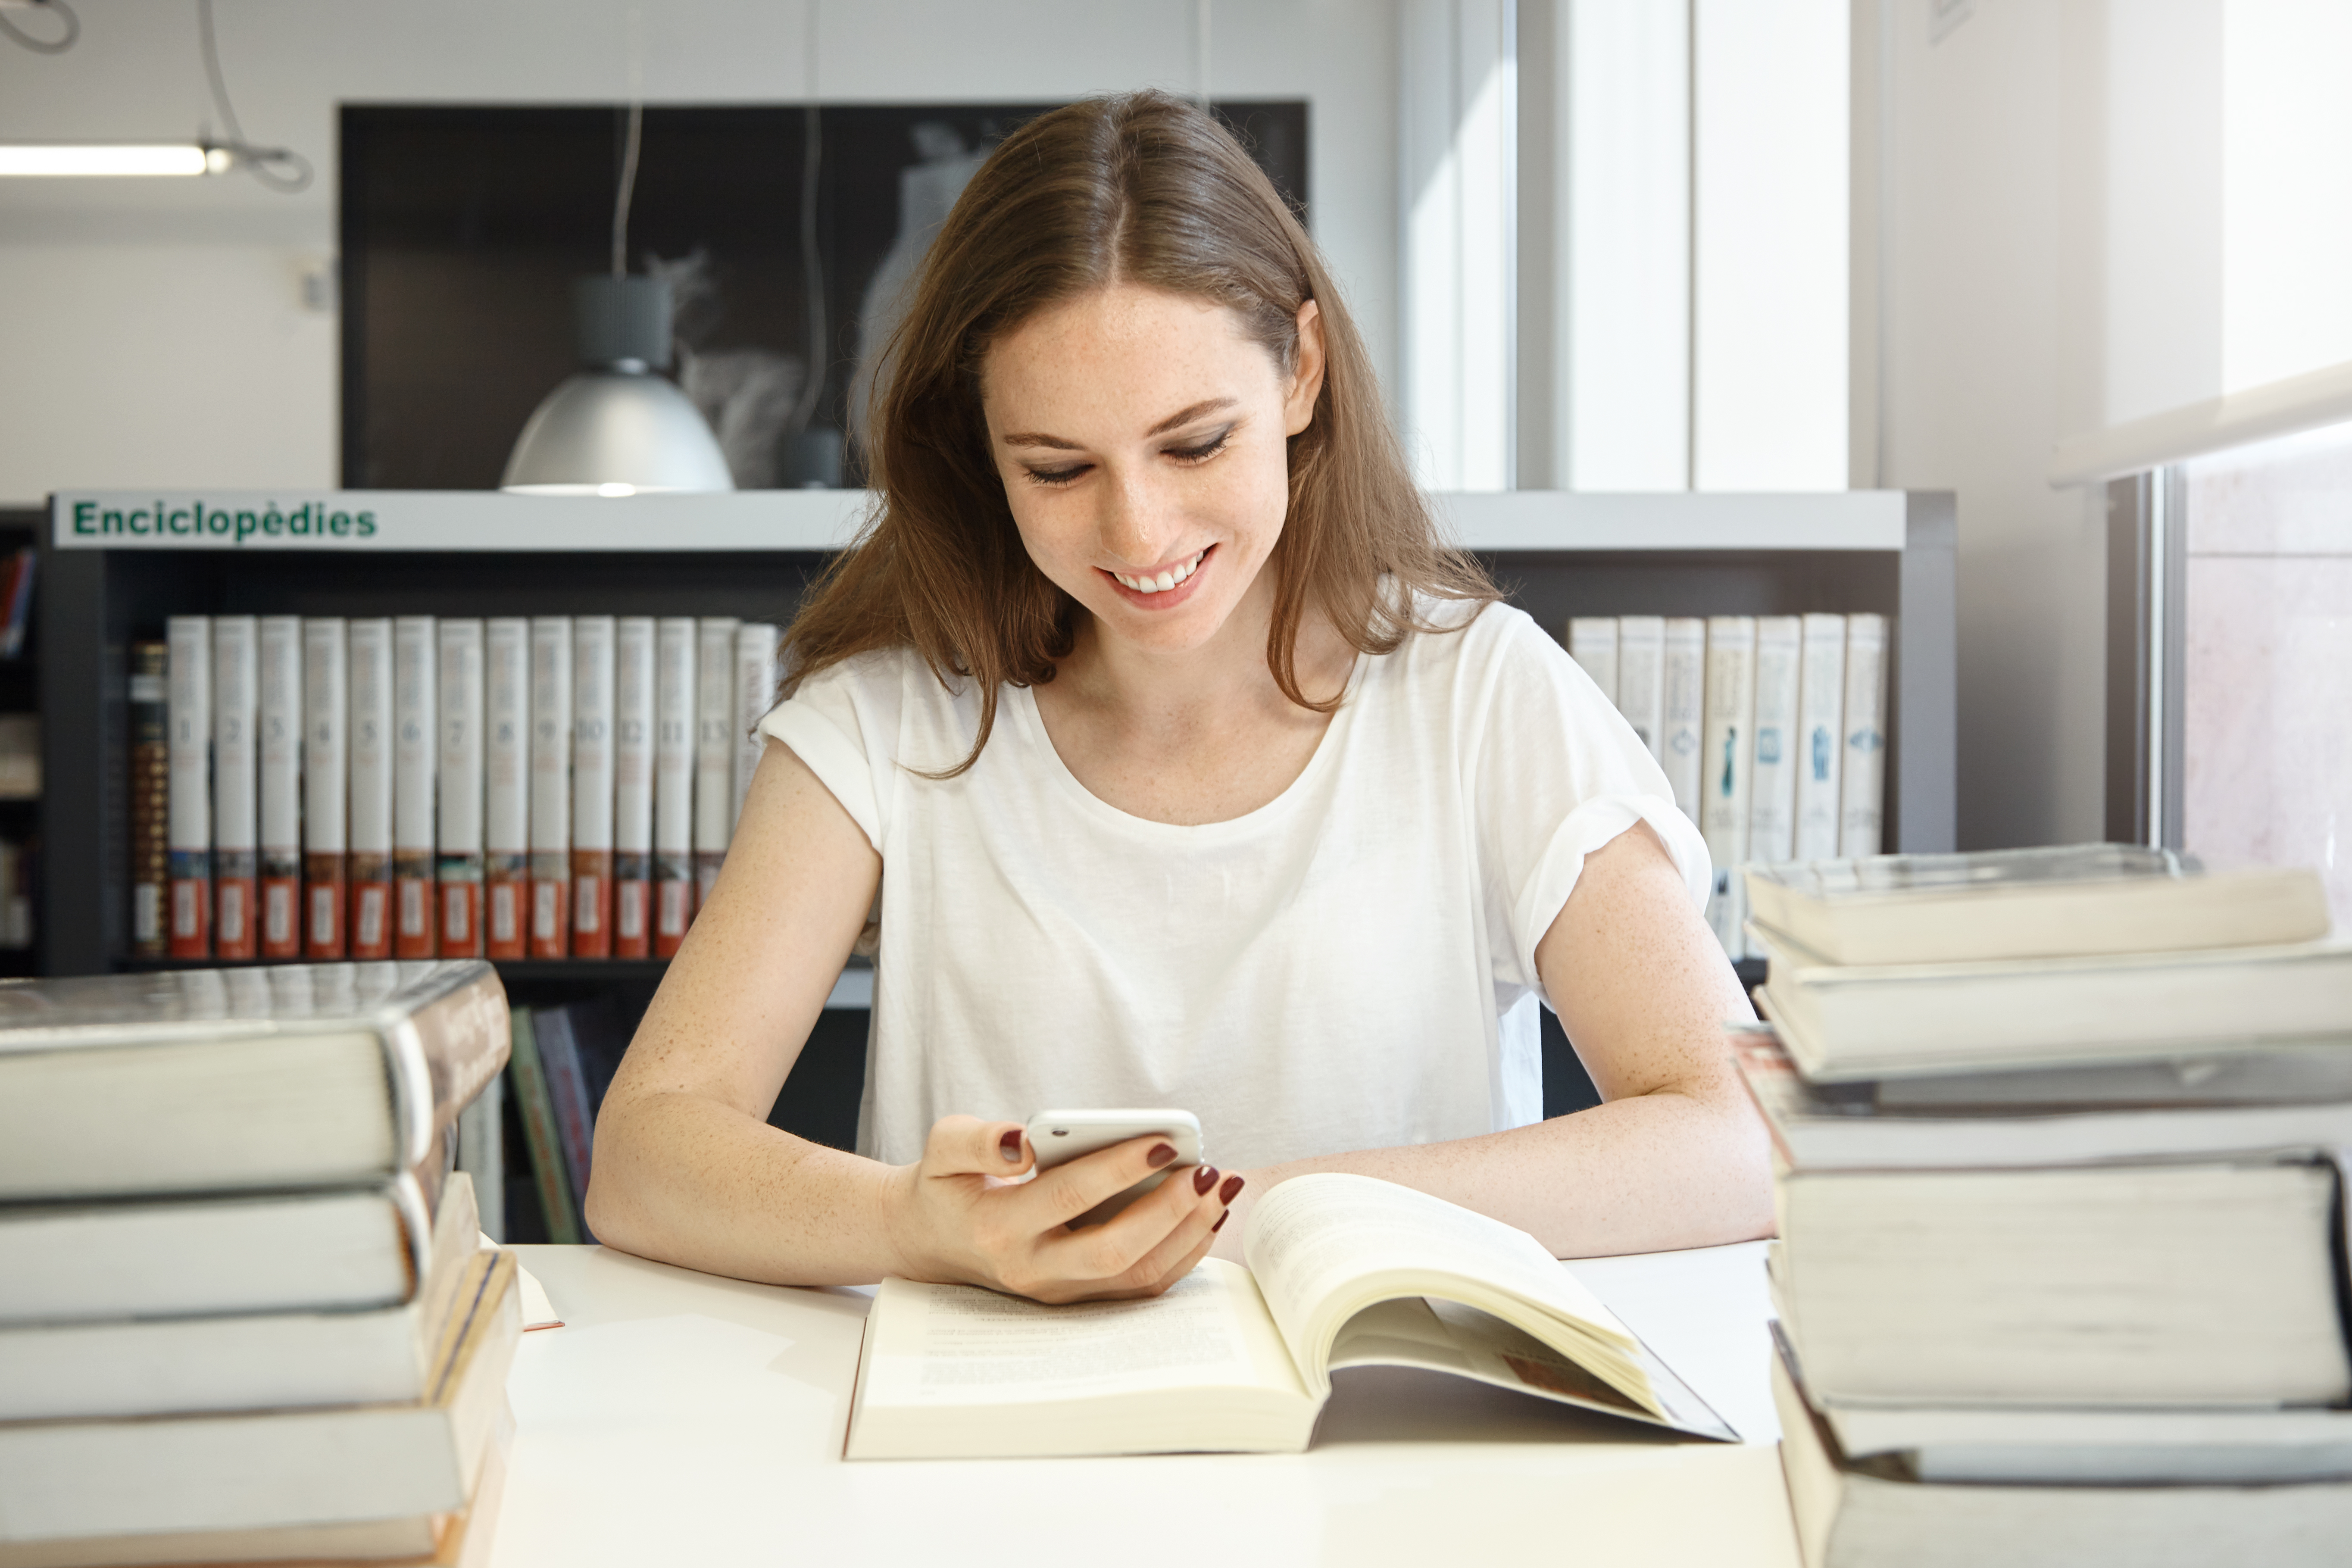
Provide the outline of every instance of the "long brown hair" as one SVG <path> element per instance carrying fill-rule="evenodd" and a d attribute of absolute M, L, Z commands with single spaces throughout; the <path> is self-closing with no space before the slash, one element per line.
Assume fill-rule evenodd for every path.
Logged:
<path fill-rule="evenodd" d="M 1296 637 L 1313 607 L 1360 653 L 1389 653 L 1412 632 L 1436 630 L 1415 612 L 1414 595 L 1486 603 L 1498 595 L 1476 562 L 1442 542 L 1386 420 L 1369 356 L 1315 246 L 1267 178 L 1223 125 L 1192 103 L 1154 89 L 1068 105 L 1031 121 L 1003 142 L 975 174 L 934 240 L 886 358 L 886 378 L 864 440 L 877 505 L 853 544 L 821 574 L 787 634 L 785 693 L 827 667 L 866 651 L 910 647 L 942 681 L 970 678 L 982 703 L 977 741 L 955 773 L 975 763 L 992 731 L 1001 685 L 1045 683 L 1075 645 L 1077 603 L 1036 568 L 1024 547 L 985 436 L 979 377 L 994 341 L 1046 308 L 1121 281 L 1212 300 L 1231 310 L 1287 374 L 1296 366 L 1298 309 L 1312 298 L 1322 320 L 1327 367 L 1310 424 L 1289 440 L 1288 513 L 1268 563 L 1278 583 L 1266 658 L 1280 690 L 1299 706 L 1329 712 L 1339 700 L 1310 700 L 1296 679 Z"/>

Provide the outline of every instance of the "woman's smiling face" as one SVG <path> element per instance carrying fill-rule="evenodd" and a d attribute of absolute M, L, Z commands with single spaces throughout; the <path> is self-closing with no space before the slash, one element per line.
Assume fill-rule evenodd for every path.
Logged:
<path fill-rule="evenodd" d="M 1090 611 L 1105 634 L 1170 653 L 1204 646 L 1223 627 L 1255 582 L 1282 530 L 1288 500 L 1287 437 L 1307 428 L 1322 376 L 1321 327 L 1311 301 L 1301 309 L 1297 372 L 1286 372 L 1228 309 L 1203 300 L 1120 283 L 1045 310 L 999 339 L 986 358 L 982 397 L 991 447 L 1023 542 L 1038 569 Z"/>

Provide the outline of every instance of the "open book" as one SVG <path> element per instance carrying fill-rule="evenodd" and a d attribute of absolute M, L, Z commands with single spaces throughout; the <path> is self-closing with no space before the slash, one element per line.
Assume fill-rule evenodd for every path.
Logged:
<path fill-rule="evenodd" d="M 1158 1299 L 1050 1307 L 971 1287 L 885 1280 L 867 1319 L 845 1452 L 849 1458 L 1066 1456 L 1170 1451 L 1303 1451 L 1339 1369 L 1383 1363 L 1439 1371 L 1696 1436 L 1735 1442 L 1738 1436 L 1528 1235 L 1439 1199 L 1370 1177 L 1328 1173 L 1286 1182 L 1256 1205 L 1246 1241 L 1247 1270 L 1211 1258 Z"/>

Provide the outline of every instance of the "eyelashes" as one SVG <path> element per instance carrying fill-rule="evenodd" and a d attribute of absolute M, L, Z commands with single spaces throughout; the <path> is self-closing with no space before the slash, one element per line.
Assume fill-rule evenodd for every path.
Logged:
<path fill-rule="evenodd" d="M 1229 426 L 1218 431 L 1206 441 L 1192 446 L 1163 448 L 1163 455 L 1189 466 L 1195 466 L 1213 459 L 1227 447 L 1234 427 Z M 1034 484 L 1047 488 L 1060 488 L 1068 485 L 1087 471 L 1093 465 L 1078 464 L 1060 468 L 1026 468 L 1027 479 Z"/>

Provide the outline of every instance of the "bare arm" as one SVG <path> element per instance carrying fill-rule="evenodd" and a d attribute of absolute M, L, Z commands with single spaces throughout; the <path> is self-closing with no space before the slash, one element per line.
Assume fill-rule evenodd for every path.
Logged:
<path fill-rule="evenodd" d="M 1157 1167 L 1156 1140 L 1138 1140 L 1054 1169 L 1033 1183 L 1009 1187 L 996 1180 L 1027 1173 L 1034 1159 L 1015 1125 L 949 1116 L 935 1126 L 920 1163 L 893 1167 L 791 1136 L 765 1120 L 871 908 L 882 862 L 853 818 L 788 748 L 771 742 L 754 778 L 719 879 L 672 963 L 610 1088 L 598 1119 L 586 1216 L 600 1240 L 644 1257 L 733 1277 L 792 1285 L 866 1284 L 887 1275 L 980 1283 L 1050 1300 L 1155 1293 L 1192 1268 L 1225 1212 L 1217 1184 L 1170 1180 L 1107 1225 L 1068 1233 L 1062 1225 Z"/>
<path fill-rule="evenodd" d="M 1429 1192 L 1525 1229 L 1559 1257 L 1596 1256 L 1710 1245 L 1772 1234 L 1768 1136 L 1738 1079 L 1721 1034 L 1723 1021 L 1754 1016 L 1719 947 L 1691 906 L 1680 874 L 1652 831 L 1636 826 L 1589 856 L 1569 900 L 1537 949 L 1539 973 L 1605 1103 L 1524 1128 L 1456 1142 L 1311 1158 L 1251 1173 L 1244 1209 L 1284 1179 L 1315 1171 L 1357 1171 Z M 1246 1224 L 1229 1226 L 1217 1251 L 1236 1258 Z"/>

